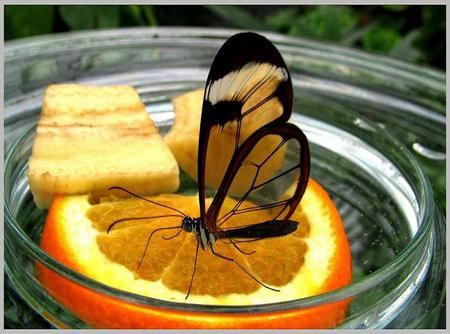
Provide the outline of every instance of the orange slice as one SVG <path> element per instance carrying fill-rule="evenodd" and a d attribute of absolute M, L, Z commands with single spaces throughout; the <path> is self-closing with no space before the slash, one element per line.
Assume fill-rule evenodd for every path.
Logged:
<path fill-rule="evenodd" d="M 278 288 L 280 293 L 263 287 L 234 264 L 214 256 L 210 250 L 200 250 L 195 277 L 190 296 L 185 300 L 192 273 L 196 242 L 192 233 L 182 232 L 168 241 L 161 237 L 173 237 L 180 229 L 164 230 L 154 236 L 145 252 L 148 237 L 156 228 L 181 226 L 181 218 L 177 217 L 126 222 L 114 225 L 110 233 L 105 232 L 114 220 L 127 217 L 154 216 L 174 213 L 168 210 L 137 199 L 121 200 L 107 200 L 95 205 L 90 204 L 87 196 L 61 196 L 56 198 L 50 210 L 41 240 L 41 247 L 56 259 L 80 273 L 118 289 L 146 296 L 179 302 L 220 305 L 253 305 L 291 300 L 323 293 L 351 283 L 351 260 L 348 242 L 338 213 L 327 193 L 314 180 L 310 179 L 306 192 L 292 219 L 300 221 L 300 227 L 295 233 L 282 237 L 240 244 L 241 252 L 228 243 L 216 242 L 215 250 L 223 255 L 233 258 L 265 284 Z M 38 265 L 38 276 L 41 282 L 54 297 L 83 320 L 95 327 L 106 328 L 326 328 L 335 326 L 344 316 L 349 300 L 309 308 L 265 313 L 211 313 L 174 310 L 138 305 L 101 294 L 80 286 L 55 273 L 42 265 Z M 197 196 L 161 195 L 151 198 L 160 203 L 173 206 L 194 218 L 198 216 L 198 201 Z M 234 201 L 228 198 L 224 205 L 232 207 Z M 268 214 L 261 211 L 261 220 Z M 230 220 L 230 226 L 239 222 Z M 137 266 L 142 258 L 142 266 Z"/>

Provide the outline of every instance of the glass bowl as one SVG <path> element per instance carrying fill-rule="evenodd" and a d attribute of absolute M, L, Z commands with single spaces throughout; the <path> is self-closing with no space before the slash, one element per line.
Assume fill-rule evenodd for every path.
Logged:
<path fill-rule="evenodd" d="M 169 129 L 174 117 L 170 100 L 173 96 L 203 86 L 212 59 L 223 42 L 237 31 L 227 30 L 172 28 L 168 29 L 132 29 L 63 34 L 29 39 L 7 44 L 5 54 L 5 146 L 7 150 L 5 165 L 5 269 L 12 286 L 27 303 L 55 327 L 66 328 L 89 328 L 90 324 L 49 295 L 36 278 L 35 264 L 39 263 L 64 276 L 70 281 L 102 294 L 143 307 L 180 312 L 188 318 L 202 314 L 225 319 L 238 314 L 267 320 L 278 315 L 351 299 L 350 307 L 338 328 L 432 328 L 436 326 L 438 313 L 444 297 L 445 249 L 445 220 L 434 197 L 443 189 L 433 181 L 434 191 L 422 168 L 432 161 L 438 169 L 445 161 L 445 145 L 442 137 L 445 125 L 445 92 L 442 88 L 442 74 L 433 70 L 417 67 L 390 59 L 323 44 L 271 34 L 265 34 L 280 49 L 292 74 L 295 98 L 292 122 L 301 127 L 310 141 L 312 160 L 312 176 L 329 192 L 343 219 L 351 247 L 353 266 L 353 284 L 325 294 L 287 302 L 250 306 L 217 306 L 176 303 L 143 297 L 108 287 L 71 270 L 41 250 L 39 241 L 46 214 L 34 206 L 27 181 L 27 167 L 44 89 L 48 84 L 71 81 L 102 85 L 111 84 L 129 84 L 136 87 L 152 118 L 163 133 Z M 218 328 L 227 324 L 216 322 L 211 327 Z M 427 119 L 426 126 L 418 122 Z M 420 166 L 416 157 L 422 157 Z"/>

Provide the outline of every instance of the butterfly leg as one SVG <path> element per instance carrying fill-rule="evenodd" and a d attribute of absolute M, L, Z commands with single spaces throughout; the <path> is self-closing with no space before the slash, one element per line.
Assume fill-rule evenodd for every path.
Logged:
<path fill-rule="evenodd" d="M 113 186 L 108 189 L 110 191 L 115 190 L 119 190 L 128 194 L 134 197 L 142 200 L 156 205 L 162 207 L 167 208 L 174 211 L 178 212 L 181 216 L 182 217 L 186 217 L 186 215 L 184 213 L 177 209 L 169 206 L 149 199 L 134 193 L 122 187 L 117 186 Z"/>
<path fill-rule="evenodd" d="M 162 230 L 166 230 L 171 229 L 180 228 L 180 226 L 177 226 L 173 227 L 168 227 L 155 229 L 149 236 L 147 240 L 144 252 L 138 264 L 137 268 L 138 270 L 141 266 L 146 254 L 150 241 L 154 234 Z"/>
<path fill-rule="evenodd" d="M 244 251 L 239 247 L 237 245 L 232 239 L 230 239 L 230 243 L 241 253 L 245 255 L 250 255 L 254 253 L 256 252 L 254 250 L 250 252 L 246 252 Z"/>
<path fill-rule="evenodd" d="M 183 216 L 177 215 L 160 215 L 156 216 L 139 217 L 125 218 L 114 221 L 112 224 L 111 223 L 107 229 L 106 233 L 108 234 L 112 229 L 114 226 L 120 223 L 129 221 L 146 220 L 162 218 L 179 217 L 183 218 Z"/>
<path fill-rule="evenodd" d="M 195 274 L 196 270 L 196 266 L 197 262 L 199 247 L 199 241 L 197 240 L 196 252 L 195 254 L 194 263 L 194 267 L 191 279 L 188 290 L 187 294 L 185 298 L 186 301 L 190 294 L 190 292 L 192 287 Z"/>
<path fill-rule="evenodd" d="M 234 259 L 227 257 L 216 252 L 215 251 L 212 245 L 210 247 L 213 254 L 218 257 L 231 262 L 235 264 L 250 277 L 259 284 L 267 289 L 279 292 L 281 290 L 273 288 L 265 284 L 259 280 L 247 270 L 238 262 Z"/>

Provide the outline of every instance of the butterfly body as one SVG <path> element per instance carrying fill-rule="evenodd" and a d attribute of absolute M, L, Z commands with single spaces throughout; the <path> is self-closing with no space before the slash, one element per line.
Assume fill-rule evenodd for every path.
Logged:
<path fill-rule="evenodd" d="M 216 241 L 222 239 L 236 240 L 245 239 L 257 239 L 279 237 L 295 232 L 299 224 L 298 222 L 290 220 L 285 221 L 282 225 L 280 221 L 272 220 L 243 227 L 232 228 L 225 230 L 220 230 L 214 233 L 210 231 L 207 225 L 203 224 L 201 218 L 194 218 L 186 216 L 182 221 L 181 227 L 185 232 L 194 234 L 197 241 L 203 250 L 206 250 L 208 247 L 213 250 Z"/>
<path fill-rule="evenodd" d="M 211 233 L 206 225 L 201 222 L 203 221 L 199 218 L 186 217 L 182 219 L 182 224 L 181 228 L 186 232 L 190 233 L 194 233 L 197 241 L 203 250 L 206 250 L 207 247 L 213 248 L 215 243 L 217 239 L 214 233 Z"/>

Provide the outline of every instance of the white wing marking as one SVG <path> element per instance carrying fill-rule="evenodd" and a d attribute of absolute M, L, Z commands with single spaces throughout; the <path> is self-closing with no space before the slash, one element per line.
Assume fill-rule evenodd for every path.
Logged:
<path fill-rule="evenodd" d="M 280 82 L 287 80 L 288 76 L 286 69 L 269 63 L 261 63 L 249 62 L 240 69 L 229 73 L 223 77 L 211 83 L 208 88 L 207 99 L 213 106 L 222 101 L 234 101 L 245 102 L 256 90 L 263 91 L 264 95 L 268 96 L 273 93 L 278 86 Z"/>

